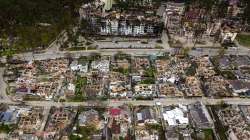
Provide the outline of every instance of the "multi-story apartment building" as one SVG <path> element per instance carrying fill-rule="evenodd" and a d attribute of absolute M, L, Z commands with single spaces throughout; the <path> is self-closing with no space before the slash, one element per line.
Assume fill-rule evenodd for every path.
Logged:
<path fill-rule="evenodd" d="M 106 5 L 110 3 L 100 1 L 96 0 L 97 1 L 87 4 L 83 5 L 80 9 L 79 13 L 80 13 L 81 20 L 88 23 L 92 30 L 89 34 L 97 35 L 110 36 L 110 35 L 115 36 L 131 36 L 135 37 L 150 36 L 160 36 L 163 28 L 163 24 L 160 16 L 157 15 L 157 11 L 158 7 L 157 5 L 153 5 L 151 0 L 144 0 L 140 1 L 143 3 L 139 8 L 136 2 L 131 7 L 131 2 L 128 3 L 129 7 L 125 9 L 118 4 L 113 3 L 110 9 L 110 4 L 109 6 L 108 11 Z"/>

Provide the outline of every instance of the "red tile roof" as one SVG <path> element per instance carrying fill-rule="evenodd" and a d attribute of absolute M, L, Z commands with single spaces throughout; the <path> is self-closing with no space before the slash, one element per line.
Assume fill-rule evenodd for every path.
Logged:
<path fill-rule="evenodd" d="M 121 114 L 121 109 L 117 108 L 113 108 L 112 110 L 111 108 L 109 113 L 111 114 L 109 115 L 116 116 Z"/>

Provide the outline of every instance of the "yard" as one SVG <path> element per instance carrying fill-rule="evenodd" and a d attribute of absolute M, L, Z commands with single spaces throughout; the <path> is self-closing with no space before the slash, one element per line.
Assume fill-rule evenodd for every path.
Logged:
<path fill-rule="evenodd" d="M 240 34 L 237 36 L 237 39 L 241 45 L 245 46 L 250 48 L 250 35 Z"/>
<path fill-rule="evenodd" d="M 8 134 L 10 132 L 14 129 L 15 125 L 10 125 L 0 124 L 0 133 L 4 133 Z"/>
<path fill-rule="evenodd" d="M 218 112 L 217 111 L 221 108 L 223 108 L 227 105 L 222 103 L 221 106 L 209 106 L 211 109 L 209 112 L 211 116 L 214 116 L 214 119 L 215 123 L 214 121 L 215 127 L 215 129 L 221 140 L 227 140 L 227 136 L 226 134 L 228 130 L 228 127 L 223 125 L 218 116 Z"/>
<path fill-rule="evenodd" d="M 86 77 L 82 77 L 78 75 L 76 80 L 75 83 L 75 96 L 69 100 L 75 102 L 80 102 L 86 100 L 86 98 L 85 94 L 82 89 L 83 86 L 87 84 L 87 80 Z"/>
<path fill-rule="evenodd" d="M 213 135 L 213 130 L 211 129 L 203 129 L 202 131 L 205 135 L 205 139 L 203 140 L 214 140 L 215 139 Z"/>

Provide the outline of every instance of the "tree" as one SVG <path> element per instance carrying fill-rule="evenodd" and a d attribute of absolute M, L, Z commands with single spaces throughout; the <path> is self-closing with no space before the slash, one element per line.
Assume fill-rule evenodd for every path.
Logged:
<path fill-rule="evenodd" d="M 225 1 L 224 0 L 220 1 L 217 5 L 217 12 L 216 12 L 219 18 L 223 18 L 227 16 L 226 15 L 228 8 L 229 4 L 228 1 Z"/>
<path fill-rule="evenodd" d="M 221 34 L 220 30 L 217 30 L 214 36 L 213 45 L 215 45 L 215 43 L 220 41 L 220 32 Z"/>
<path fill-rule="evenodd" d="M 89 60 L 92 61 L 98 60 L 101 59 L 101 54 L 99 53 L 91 53 L 89 57 Z"/>
<path fill-rule="evenodd" d="M 195 76 L 196 72 L 196 70 L 198 67 L 197 63 L 196 62 L 192 62 L 191 66 L 185 70 L 187 72 L 185 72 L 187 76 Z"/>
<path fill-rule="evenodd" d="M 3 46 L 6 48 L 10 48 L 15 51 L 19 51 L 30 50 L 40 48 L 48 45 L 62 30 L 71 26 L 72 25 L 78 24 L 78 20 L 77 15 L 78 11 L 77 10 L 81 5 L 83 1 L 81 0 L 48 0 L 44 1 L 38 0 L 39 1 L 29 0 L 10 0 L 4 1 L 6 0 L 0 0 L 0 38 L 18 37 L 18 40 L 13 42 L 10 47 L 8 46 Z M 50 26 L 44 26 L 39 23 L 48 23 Z M 83 2 L 90 1 L 86 0 Z"/>
<path fill-rule="evenodd" d="M 243 17 L 245 21 L 249 24 L 250 24 L 250 13 L 249 15 L 250 11 L 250 1 L 248 0 L 243 0 L 244 5 L 246 5 L 245 10 L 244 8 L 244 13 Z"/>
<path fill-rule="evenodd" d="M 204 8 L 207 12 L 207 13 L 211 12 L 212 9 L 215 4 L 218 3 L 218 0 L 186 0 L 185 3 L 185 4 L 188 8 L 189 5 L 198 5 L 200 9 L 201 8 Z"/>
<path fill-rule="evenodd" d="M 7 133 L 7 134 L 12 131 L 12 130 L 14 126 L 8 125 L 3 124 L 5 123 L 1 123 L 0 126 L 0 133 L 3 132 L 3 133 Z"/>
<path fill-rule="evenodd" d="M 190 48 L 186 47 L 184 47 L 180 49 L 180 54 L 186 56 L 188 56 L 190 51 Z"/>
<path fill-rule="evenodd" d="M 225 55 L 226 51 L 223 47 L 219 50 L 218 54 L 219 58 L 221 58 Z"/>
<path fill-rule="evenodd" d="M 65 58 L 68 59 L 69 63 L 70 65 L 73 60 L 73 57 L 71 53 L 67 52 L 65 55 Z"/>
<path fill-rule="evenodd" d="M 222 101 L 219 101 L 219 106 L 223 108 L 225 108 L 229 106 L 224 100 L 220 100 Z"/>

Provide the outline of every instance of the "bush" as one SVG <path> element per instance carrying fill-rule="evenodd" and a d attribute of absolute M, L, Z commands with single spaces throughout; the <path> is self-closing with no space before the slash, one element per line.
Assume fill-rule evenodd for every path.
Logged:
<path fill-rule="evenodd" d="M 80 92 L 81 87 L 82 87 L 87 84 L 87 78 L 85 77 L 77 76 L 77 79 L 75 83 L 76 83 L 76 94 Z"/>
<path fill-rule="evenodd" d="M 149 67 L 151 68 L 146 69 L 145 74 L 146 77 L 154 77 L 156 72 L 156 69 L 153 67 Z"/>
<path fill-rule="evenodd" d="M 194 76 L 196 74 L 196 70 L 198 66 L 197 63 L 193 62 L 189 68 L 187 68 L 185 74 L 188 76 Z"/>
<path fill-rule="evenodd" d="M 237 39 L 241 45 L 245 46 L 250 47 L 250 35 L 243 35 L 241 34 L 237 36 Z"/>
<path fill-rule="evenodd" d="M 85 45 L 91 45 L 93 43 L 89 42 L 86 42 Z"/>
<path fill-rule="evenodd" d="M 72 51 L 78 51 L 85 50 L 87 48 L 83 47 L 72 47 L 67 50 Z"/>
<path fill-rule="evenodd" d="M 227 79 L 232 80 L 236 80 L 237 78 L 233 72 L 231 71 L 221 71 L 221 75 Z"/>
<path fill-rule="evenodd" d="M 89 61 L 93 61 L 101 59 L 101 55 L 98 53 L 94 53 L 90 54 L 89 58 L 88 56 L 89 60 Z"/>
<path fill-rule="evenodd" d="M 140 84 L 155 84 L 155 79 L 151 77 L 150 77 L 148 78 L 147 78 L 141 81 Z"/>
<path fill-rule="evenodd" d="M 121 73 L 125 75 L 128 75 L 130 73 L 129 70 L 130 69 L 119 68 L 118 69 L 114 69 L 115 72 L 117 72 Z"/>
<path fill-rule="evenodd" d="M 159 43 L 162 43 L 162 40 L 158 40 L 155 42 Z"/>
<path fill-rule="evenodd" d="M 2 123 L 0 126 L 0 133 L 7 133 L 7 134 L 12 131 L 12 130 L 14 126 L 8 125 L 6 125 Z"/>
<path fill-rule="evenodd" d="M 163 49 L 163 47 L 159 45 L 156 45 L 155 48 L 158 49 Z"/>

